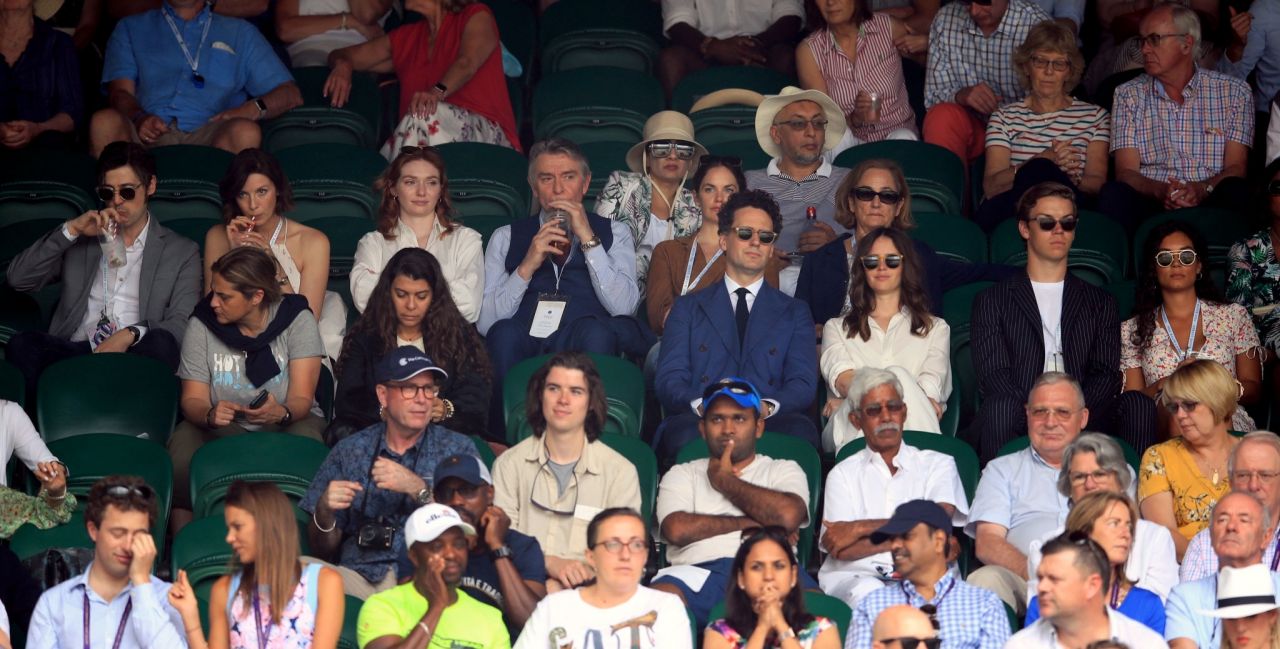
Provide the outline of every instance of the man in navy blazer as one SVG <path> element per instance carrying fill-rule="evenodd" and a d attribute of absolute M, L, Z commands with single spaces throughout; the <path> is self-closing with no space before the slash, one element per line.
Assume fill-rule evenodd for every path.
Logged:
<path fill-rule="evenodd" d="M 779 404 L 768 420 L 770 431 L 796 436 L 820 448 L 818 431 L 808 412 L 816 394 L 818 371 L 814 326 L 807 305 L 764 283 L 764 271 L 773 251 L 773 243 L 783 225 L 779 207 L 769 193 L 756 190 L 734 193 L 722 207 L 719 225 L 720 246 L 726 255 L 725 282 L 677 299 L 668 317 L 658 363 L 656 392 L 668 416 L 657 431 L 653 444 L 659 458 L 672 459 L 686 443 L 698 437 L 698 418 L 691 407 L 708 385 L 724 376 L 738 376 L 756 385 L 763 397 Z"/>

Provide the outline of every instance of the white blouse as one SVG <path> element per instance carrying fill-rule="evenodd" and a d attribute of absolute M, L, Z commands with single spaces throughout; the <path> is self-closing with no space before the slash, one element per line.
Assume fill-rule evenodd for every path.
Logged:
<path fill-rule="evenodd" d="M 58 460 L 50 451 L 21 406 L 16 403 L 0 399 L 0 468 L 15 454 L 28 468 L 34 472 L 38 463 Z M 7 486 L 7 472 L 0 470 L 0 486 Z"/>
<path fill-rule="evenodd" d="M 949 326 L 943 319 L 932 317 L 932 325 L 928 334 L 923 338 L 912 333 L 909 313 L 904 309 L 892 317 L 886 332 L 871 318 L 870 323 L 870 338 L 865 341 L 859 336 L 850 337 L 845 329 L 843 316 L 829 319 L 824 326 L 821 346 L 820 367 L 822 375 L 828 386 L 833 386 L 837 377 L 845 371 L 866 367 L 887 368 L 893 366 L 901 367 L 910 373 L 927 396 L 941 404 L 947 402 L 951 389 L 949 351 Z"/>
<path fill-rule="evenodd" d="M 469 322 L 475 323 L 479 317 L 484 285 L 484 260 L 481 234 L 476 231 L 459 224 L 446 236 L 442 238 L 443 228 L 436 219 L 431 235 L 423 248 L 435 256 L 441 266 L 452 297 L 462 315 Z M 352 299 L 358 311 L 363 311 L 383 269 L 392 256 L 402 249 L 418 247 L 416 235 L 402 220 L 397 225 L 397 237 L 390 241 L 378 231 L 367 233 L 359 240 L 350 280 Z"/>

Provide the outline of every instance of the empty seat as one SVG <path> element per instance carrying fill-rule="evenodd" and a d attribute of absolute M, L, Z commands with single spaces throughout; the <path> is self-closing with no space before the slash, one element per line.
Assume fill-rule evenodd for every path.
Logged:
<path fill-rule="evenodd" d="M 512 217 L 527 215 L 529 211 L 530 192 L 528 178 L 528 162 L 524 156 L 511 148 L 486 143 L 457 142 L 440 145 L 437 149 L 444 158 L 453 208 L 463 218 L 473 215 L 506 214 Z"/>
<path fill-rule="evenodd" d="M 641 0 L 614 0 L 607 2 L 592 0 L 561 0 L 548 7 L 542 14 L 540 35 L 542 68 L 544 74 L 581 67 L 604 66 L 633 70 L 647 74 L 651 73 L 658 56 L 658 40 L 661 36 L 661 13 L 658 4 Z"/>
<path fill-rule="evenodd" d="M 632 70 L 598 67 L 585 67 L 548 74 L 534 88 L 532 111 L 535 137 L 539 139 L 555 136 L 567 138 L 579 144 L 597 141 L 638 142 L 642 137 L 644 123 L 650 115 L 664 108 L 663 92 L 657 80 L 651 76 Z"/>
<path fill-rule="evenodd" d="M 162 447 L 166 444 L 178 416 L 179 386 L 172 370 L 161 361 L 135 354 L 109 353 L 84 355 L 57 362 L 45 369 L 38 382 L 37 407 L 38 427 L 47 442 L 93 433 L 105 433 L 148 439 Z"/>
<path fill-rule="evenodd" d="M 626 163 L 625 156 L 634 143 L 612 142 L 594 142 L 581 145 L 583 150 L 590 165 L 592 176 L 587 195 L 583 203 L 589 208 L 593 206 L 608 180 L 611 173 L 615 171 L 630 171 Z"/>
<path fill-rule="evenodd" d="M 0 186 L 0 268 L 7 267 L 9 261 L 41 237 L 94 207 L 96 202 L 87 191 L 75 185 L 62 182 L 29 180 L 6 183 Z"/>
<path fill-rule="evenodd" d="M 193 183 L 206 184 L 216 191 L 218 185 L 235 156 L 227 151 L 211 146 L 189 145 L 169 145 L 150 149 L 156 160 L 158 185 L 177 183 Z"/>
<path fill-rule="evenodd" d="M 984 263 L 988 258 L 986 234 L 972 221 L 957 215 L 913 211 L 912 215 L 916 222 L 916 227 L 910 231 L 911 237 L 927 244 L 941 255 L 959 261 L 973 263 Z"/>
<path fill-rule="evenodd" d="M 190 488 L 193 495 L 193 512 L 196 517 L 212 515 L 225 498 L 227 489 L 237 480 L 273 482 L 296 503 L 304 496 L 316 472 L 328 454 L 328 448 L 322 443 L 308 438 L 271 432 L 254 432 L 217 439 L 203 446 L 192 456 L 190 470 Z"/>
<path fill-rule="evenodd" d="M 311 143 L 296 146 L 274 152 L 291 184 L 321 184 L 333 180 L 345 181 L 372 188 L 373 182 L 387 166 L 387 160 L 375 151 L 341 143 Z"/>
<path fill-rule="evenodd" d="M 718 90 L 732 88 L 752 90 L 763 95 L 774 95 L 779 93 L 783 87 L 796 84 L 795 79 L 771 68 L 755 66 L 713 66 L 702 70 L 690 73 L 681 80 L 674 90 L 671 102 L 673 110 L 688 114 L 693 105 L 704 96 Z"/>

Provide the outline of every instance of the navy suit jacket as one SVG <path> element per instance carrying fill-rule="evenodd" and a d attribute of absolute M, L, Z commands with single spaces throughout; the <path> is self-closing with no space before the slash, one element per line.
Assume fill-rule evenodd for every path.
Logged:
<path fill-rule="evenodd" d="M 751 308 L 745 343 L 740 349 L 733 304 L 725 283 L 721 280 L 708 288 L 677 298 L 666 322 L 657 371 L 656 392 L 668 415 L 690 412 L 690 401 L 699 398 L 707 385 L 722 378 L 734 376 L 750 381 L 765 398 L 776 399 L 780 404 L 779 413 L 800 412 L 811 406 L 816 394 L 818 372 L 815 331 L 807 305 L 766 284 L 762 286 Z"/>

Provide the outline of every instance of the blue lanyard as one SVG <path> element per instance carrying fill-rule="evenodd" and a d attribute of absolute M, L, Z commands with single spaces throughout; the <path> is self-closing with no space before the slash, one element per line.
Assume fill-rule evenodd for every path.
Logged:
<path fill-rule="evenodd" d="M 1174 331 L 1167 316 L 1167 312 L 1162 306 L 1161 313 L 1163 325 L 1172 346 L 1180 361 L 1187 359 L 1194 351 L 1194 344 L 1198 328 L 1198 324 L 1200 317 L 1202 302 L 1197 299 L 1194 310 L 1193 315 L 1188 342 L 1185 351 L 1181 346 L 1176 338 Z"/>
<path fill-rule="evenodd" d="M 256 587 L 252 600 L 254 620 L 254 626 L 257 637 L 257 642 L 259 649 L 265 649 L 269 634 L 273 625 L 268 621 L 265 626 L 262 625 L 259 600 L 260 600 L 259 594 Z"/>
<path fill-rule="evenodd" d="M 90 602 L 87 594 L 88 584 L 86 580 L 85 591 L 82 591 L 83 599 L 83 643 L 84 649 L 90 649 Z M 131 613 L 132 601 L 130 596 L 118 626 L 112 649 L 118 649 L 121 645 L 124 631 Z"/>

